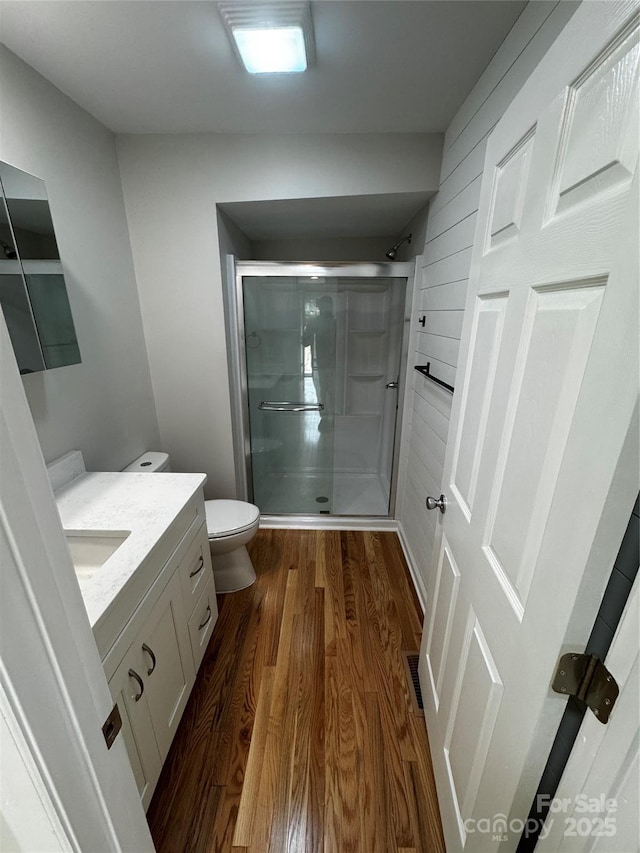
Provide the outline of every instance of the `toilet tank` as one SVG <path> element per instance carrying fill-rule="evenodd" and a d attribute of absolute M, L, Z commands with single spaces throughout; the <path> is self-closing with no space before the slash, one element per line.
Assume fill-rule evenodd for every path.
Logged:
<path fill-rule="evenodd" d="M 129 465 L 122 470 L 125 472 L 132 472 L 151 473 L 168 472 L 170 471 L 168 454 L 163 452 L 148 451 L 142 455 Z"/>

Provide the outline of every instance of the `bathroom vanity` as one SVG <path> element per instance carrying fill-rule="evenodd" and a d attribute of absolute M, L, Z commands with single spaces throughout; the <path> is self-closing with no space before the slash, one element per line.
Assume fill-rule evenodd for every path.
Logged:
<path fill-rule="evenodd" d="M 85 473 L 56 491 L 56 501 L 110 690 L 122 718 L 122 733 L 144 808 L 149 804 L 164 761 L 183 712 L 217 618 L 217 608 L 207 533 L 203 493 L 204 474 L 165 474 L 160 476 L 132 473 Z"/>

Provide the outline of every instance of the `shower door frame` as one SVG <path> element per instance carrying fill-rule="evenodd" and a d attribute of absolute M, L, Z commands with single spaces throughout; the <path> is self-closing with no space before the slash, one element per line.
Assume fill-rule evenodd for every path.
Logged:
<path fill-rule="evenodd" d="M 264 277 L 284 276 L 309 278 L 313 276 L 328 278 L 402 278 L 406 280 L 399 369 L 397 380 L 399 384 L 396 411 L 389 500 L 388 516 L 370 516 L 381 520 L 395 518 L 395 509 L 402 420 L 404 405 L 406 371 L 408 355 L 410 323 L 414 284 L 415 262 L 322 262 L 252 261 L 238 260 L 232 255 L 227 255 L 227 269 L 228 285 L 233 291 L 227 302 L 227 326 L 229 350 L 229 366 L 233 432 L 239 495 L 244 500 L 253 501 L 253 466 L 251 452 L 248 383 L 245 343 L 243 276 Z M 291 518 L 301 524 L 312 522 L 324 522 L 321 526 L 350 517 L 339 515 L 292 514 L 273 514 L 274 518 Z M 356 516 L 353 518 L 361 521 L 368 516 Z"/>

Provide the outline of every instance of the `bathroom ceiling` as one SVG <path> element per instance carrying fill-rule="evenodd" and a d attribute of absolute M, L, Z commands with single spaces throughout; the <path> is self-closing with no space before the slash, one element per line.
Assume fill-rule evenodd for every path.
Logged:
<path fill-rule="evenodd" d="M 317 61 L 305 75 L 251 76 L 243 71 L 229 43 L 215 2 L 184 0 L 1 0 L 0 41 L 108 127 L 117 133 L 174 133 L 197 132 L 242 133 L 395 132 L 439 132 L 447 126 L 524 7 L 524 0 L 322 0 L 311 3 L 315 32 Z"/>

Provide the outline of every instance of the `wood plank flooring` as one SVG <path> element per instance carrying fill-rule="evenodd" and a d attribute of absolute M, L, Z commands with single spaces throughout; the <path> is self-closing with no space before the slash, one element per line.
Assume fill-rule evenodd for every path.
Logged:
<path fill-rule="evenodd" d="M 420 648 L 421 615 L 398 540 L 394 533 L 338 531 L 260 530 L 249 547 L 259 579 L 250 589 L 218 598 L 220 615 L 195 686 L 169 754 L 148 813 L 153 838 L 159 853 L 316 853 L 439 853 L 444 847 L 424 719 L 412 711 L 401 652 Z"/>

